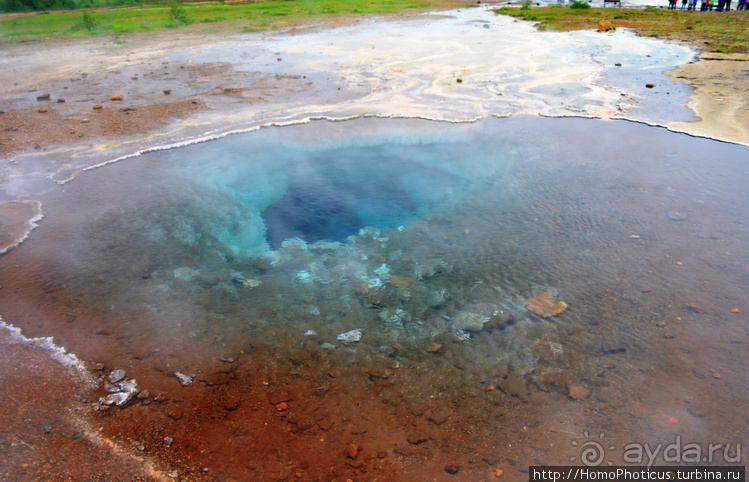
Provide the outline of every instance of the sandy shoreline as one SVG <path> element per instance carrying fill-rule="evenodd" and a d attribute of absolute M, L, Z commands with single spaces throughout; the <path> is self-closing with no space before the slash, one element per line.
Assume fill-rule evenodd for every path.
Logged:
<path fill-rule="evenodd" d="M 658 119 L 672 112 L 680 119 L 662 123 L 672 130 L 749 146 L 749 56 L 707 54 L 668 73 L 675 84 L 667 84 L 667 75 L 656 76 L 656 89 L 646 88 L 644 81 L 631 90 L 602 84 L 600 75 L 617 69 L 581 47 L 591 38 L 636 49 L 644 57 L 663 51 L 660 44 L 624 33 L 615 38 L 592 32 L 559 36 L 540 43 L 532 27 L 484 14 L 453 23 L 455 37 L 444 39 L 439 26 L 427 37 L 410 45 L 419 55 L 405 56 L 401 53 L 408 23 L 418 29 L 432 21 L 425 16 L 359 21 L 331 32 L 315 29 L 234 37 L 169 33 L 115 40 L 90 40 L 58 45 L 15 46 L 0 53 L 0 159 L 1 201 L 13 212 L 3 213 L 18 229 L 17 200 L 29 201 L 49 187 L 50 179 L 63 183 L 90 166 L 154 146 L 177 144 L 274 123 L 301 122 L 313 117 L 408 116 L 465 122 L 488 115 L 576 116 L 609 119 L 626 118 L 659 125 Z M 173 480 L 145 459 L 124 454 L 117 445 L 91 437 L 91 427 L 80 429 L 89 436 L 79 438 L 71 428 L 84 423 L 81 383 L 44 352 L 19 343 L 14 334 L 3 329 L 0 339 L 9 370 L 2 372 L 7 406 L 22 410 L 30 424 L 13 415 L 14 454 L 24 450 L 36 472 L 13 474 L 52 480 L 75 463 L 87 474 L 104 474 L 119 480 Z M 499 51 L 486 36 L 512 28 L 518 41 L 493 58 L 484 60 L 486 52 Z M 669 98 L 682 96 L 673 85 L 678 83 L 693 90 L 686 108 Z M 397 480 L 397 466 L 384 466 L 382 480 Z M 20 236 L 11 231 L 0 251 L 16 244 Z M 580 53 L 557 65 L 567 46 Z M 34 403 L 51 392 L 56 394 L 52 405 Z M 375 26 L 380 37 L 358 34 Z M 678 46 L 665 57 L 686 55 Z M 567 443 L 566 435 L 543 435 Z M 66 458 L 49 456 L 63 447 Z M 699 120 L 681 120 L 691 111 Z M 658 103 L 667 104 L 663 113 L 654 108 Z M 604 424 L 605 414 L 591 415 Z M 36 210 L 26 217 L 39 219 Z"/>

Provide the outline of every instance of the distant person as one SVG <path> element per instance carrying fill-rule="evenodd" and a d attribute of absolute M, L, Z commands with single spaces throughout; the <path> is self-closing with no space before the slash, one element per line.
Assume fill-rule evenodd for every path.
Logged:
<path fill-rule="evenodd" d="M 676 0 L 669 0 L 669 4 L 668 9 L 676 9 Z"/>
<path fill-rule="evenodd" d="M 688 0 L 682 0 L 681 5 L 681 10 L 687 10 Z"/>
<path fill-rule="evenodd" d="M 747 0 L 739 0 L 737 7 L 737 10 L 743 10 L 745 9 Z"/>

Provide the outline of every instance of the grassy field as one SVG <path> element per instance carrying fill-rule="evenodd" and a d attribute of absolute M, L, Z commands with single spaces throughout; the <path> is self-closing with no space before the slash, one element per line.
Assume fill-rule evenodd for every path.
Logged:
<path fill-rule="evenodd" d="M 564 31 L 597 28 L 598 22 L 605 19 L 613 22 L 615 26 L 635 29 L 640 35 L 657 37 L 678 42 L 684 41 L 704 51 L 745 53 L 749 51 L 749 11 L 713 12 L 695 12 L 650 8 L 642 9 L 620 8 L 581 8 L 575 9 L 559 5 L 546 7 L 534 7 L 523 9 L 502 7 L 494 12 L 537 22 L 540 31 Z"/>
<path fill-rule="evenodd" d="M 98 35 L 116 35 L 133 32 L 150 32 L 188 26 L 199 31 L 247 32 L 283 28 L 304 23 L 308 24 L 337 17 L 390 14 L 407 11 L 414 11 L 465 6 L 464 2 L 453 2 L 442 0 L 262 0 L 253 2 L 184 4 L 170 3 L 154 4 L 123 8 L 100 8 L 88 10 L 45 12 L 0 15 L 0 44 L 58 39 L 80 38 Z"/>
<path fill-rule="evenodd" d="M 129 7 L 104 7 L 82 10 L 0 15 L 0 45 L 21 42 L 79 38 L 100 35 L 119 35 L 134 32 L 150 32 L 176 28 L 183 28 L 203 32 L 247 32 L 276 29 L 350 16 L 378 15 L 471 5 L 465 1 L 439 0 L 260 0 L 249 2 L 220 2 L 188 4 L 168 3 L 152 3 Z M 494 12 L 536 22 L 540 31 L 558 30 L 595 29 L 601 19 L 611 20 L 616 26 L 635 29 L 640 35 L 653 36 L 675 41 L 684 41 L 704 51 L 721 52 L 749 52 L 749 11 L 715 12 L 695 12 L 650 8 L 641 9 L 625 8 L 570 8 L 561 4 L 547 7 L 499 8 Z M 87 0 L 93 4 L 100 5 L 111 0 Z"/>

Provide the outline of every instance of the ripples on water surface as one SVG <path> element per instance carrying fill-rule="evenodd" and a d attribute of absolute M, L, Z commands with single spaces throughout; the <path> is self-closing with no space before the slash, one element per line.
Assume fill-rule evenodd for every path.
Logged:
<path fill-rule="evenodd" d="M 722 435 L 734 440 L 746 434 L 746 357 L 747 223 L 748 148 L 698 139 L 628 122 L 516 117 L 463 124 L 371 119 L 270 128 L 206 143 L 146 155 L 81 174 L 73 182 L 47 194 L 44 221 L 29 240 L 2 262 L 22 264 L 23 278 L 3 279 L 3 316 L 32 335 L 51 335 L 81 358 L 125 369 L 147 386 L 158 387 L 175 371 L 210 374 L 218 360 L 258 357 L 255 383 L 285 370 L 327 380 L 361 367 L 374 383 L 384 380 L 404 407 L 432 389 L 446 400 L 481 399 L 493 390 L 507 400 L 543 400 L 543 394 L 562 394 L 521 415 L 521 425 L 570 423 L 579 429 L 588 415 L 567 413 L 569 386 L 584 386 L 591 391 L 590 410 L 612 403 L 608 417 L 633 431 L 658 430 L 640 408 L 619 408 L 634 400 L 659 413 L 686 411 L 681 395 L 710 412 L 717 389 L 730 406 L 709 422 L 685 430 L 695 438 Z M 545 319 L 526 309 L 527 299 L 545 293 L 569 305 L 562 314 Z M 497 433 L 486 449 L 530 462 L 534 450 L 520 435 L 515 450 Z M 646 379 L 661 369 L 674 384 L 658 402 Z M 361 329 L 361 341 L 345 343 L 337 335 Z M 723 373 L 722 382 L 709 374 Z"/>

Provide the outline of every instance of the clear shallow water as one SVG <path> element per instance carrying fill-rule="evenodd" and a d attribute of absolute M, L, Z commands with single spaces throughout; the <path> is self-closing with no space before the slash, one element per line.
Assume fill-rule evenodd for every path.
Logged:
<path fill-rule="evenodd" d="M 140 156 L 82 174 L 44 198 L 45 219 L 29 240 L 5 257 L 0 294 L 5 318 L 31 335 L 51 335 L 81 358 L 123 368 L 147 385 L 156 386 L 175 371 L 198 374 L 217 359 L 234 360 L 240 352 L 265 359 L 263 369 L 273 374 L 285 360 L 324 374 L 357 363 L 383 372 L 413 362 L 448 391 L 464 394 L 474 386 L 499 386 L 510 395 L 564 391 L 571 385 L 585 385 L 603 400 L 634 397 L 647 407 L 679 407 L 672 392 L 688 391 L 702 407 L 726 400 L 722 413 L 688 433 L 703 438 L 722 432 L 734 441 L 746 433 L 745 400 L 749 380 L 739 367 L 745 366 L 747 335 L 746 306 L 749 220 L 747 148 L 691 137 L 628 122 L 520 117 L 456 124 L 411 120 L 371 119 L 270 128 L 188 147 Z M 547 292 L 570 305 L 565 312 L 547 320 L 527 310 L 527 298 Z M 636 378 L 654 367 L 670 370 L 672 385 L 661 387 L 668 400 L 646 401 L 656 394 Z M 689 372 L 723 372 L 723 390 L 710 392 Z M 398 396 L 414 401 L 422 382 L 414 377 Z M 341 333 L 359 329 L 362 340 L 348 343 L 336 339 Z M 555 417 L 553 404 L 527 417 Z M 631 430 L 658 430 L 647 418 Z M 439 357 L 427 351 L 432 344 L 442 345 Z"/>

